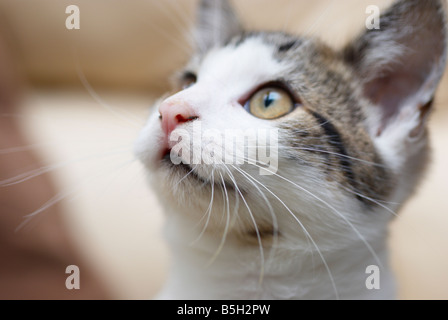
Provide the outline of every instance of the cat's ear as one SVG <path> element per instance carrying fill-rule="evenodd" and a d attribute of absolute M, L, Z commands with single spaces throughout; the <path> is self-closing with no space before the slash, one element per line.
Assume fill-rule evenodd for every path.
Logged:
<path fill-rule="evenodd" d="M 198 50 L 204 52 L 214 47 L 223 45 L 233 37 L 239 34 L 243 31 L 241 23 L 234 10 L 229 0 L 200 0 L 196 30 L 196 34 Z"/>
<path fill-rule="evenodd" d="M 389 127 L 402 123 L 409 132 L 408 137 L 420 137 L 424 131 L 427 116 L 430 112 L 436 89 L 444 71 L 446 60 L 446 21 L 444 0 L 399 0 L 394 3 L 390 9 L 380 16 L 380 29 L 367 30 L 343 49 L 343 56 L 345 61 L 352 65 L 363 87 L 363 94 L 380 109 L 381 118 L 376 123 L 373 133 L 379 136 Z"/>

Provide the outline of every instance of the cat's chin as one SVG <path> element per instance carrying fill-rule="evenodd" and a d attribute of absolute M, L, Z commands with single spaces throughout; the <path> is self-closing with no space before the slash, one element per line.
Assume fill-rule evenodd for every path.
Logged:
<path fill-rule="evenodd" d="M 161 161 L 162 161 L 164 167 L 168 167 L 168 170 L 175 172 L 180 172 L 178 173 L 184 174 L 185 179 L 193 179 L 200 183 L 206 185 L 212 183 L 207 179 L 203 178 L 197 174 L 197 172 L 189 165 L 182 162 L 179 164 L 175 164 L 171 161 L 170 154 L 168 151 L 164 156 Z"/>
<path fill-rule="evenodd" d="M 196 187 L 201 189 L 208 188 L 215 188 L 226 189 L 227 192 L 236 192 L 236 188 L 234 183 L 220 177 L 225 176 L 224 174 L 219 175 L 218 173 L 208 175 L 208 172 L 217 172 L 220 170 L 216 168 L 210 169 L 205 167 L 209 165 L 202 164 L 193 166 L 182 162 L 179 164 L 174 164 L 170 156 L 170 152 L 166 151 L 160 161 L 159 168 L 156 170 L 161 170 L 167 172 L 167 176 L 166 179 L 171 180 L 176 184 L 180 184 L 183 183 L 188 184 L 188 187 Z M 238 192 L 245 195 L 245 190 L 238 185 Z"/>

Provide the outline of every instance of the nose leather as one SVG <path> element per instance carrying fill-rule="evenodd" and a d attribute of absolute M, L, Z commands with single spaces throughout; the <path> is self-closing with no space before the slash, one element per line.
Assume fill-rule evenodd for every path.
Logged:
<path fill-rule="evenodd" d="M 180 101 L 175 102 L 164 102 L 160 105 L 159 110 L 161 117 L 162 125 L 162 129 L 168 138 L 173 130 L 174 131 L 180 124 L 195 120 L 199 118 L 197 114 L 191 106 L 186 102 Z"/>

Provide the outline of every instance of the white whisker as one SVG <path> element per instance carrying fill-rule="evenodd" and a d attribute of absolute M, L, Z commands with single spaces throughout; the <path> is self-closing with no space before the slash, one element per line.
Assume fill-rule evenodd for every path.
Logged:
<path fill-rule="evenodd" d="M 259 184 L 264 188 L 281 203 L 299 225 L 302 229 L 307 237 L 312 243 L 321 259 L 328 274 L 333 287 L 335 293 L 336 299 L 339 299 L 339 296 L 337 288 L 332 274 L 327 262 L 322 253 L 317 244 L 309 233 L 306 228 L 300 220 L 289 208 L 279 197 L 268 188 L 261 183 L 257 180 L 255 178 L 251 177 L 251 179 Z"/>
<path fill-rule="evenodd" d="M 209 224 L 212 213 L 213 204 L 214 200 L 214 193 L 215 189 L 214 182 L 214 171 L 212 171 L 211 176 L 212 178 L 210 182 L 211 188 L 211 197 L 209 205 L 207 211 L 199 221 L 198 223 L 199 225 L 206 216 L 206 221 L 198 237 L 193 241 L 192 241 L 190 245 L 195 245 L 202 237 L 206 231 L 207 228 Z"/>
<path fill-rule="evenodd" d="M 250 208 L 237 183 L 235 178 L 230 170 L 227 170 L 228 174 L 234 185 L 235 189 L 238 193 L 243 201 L 248 211 L 249 215 L 250 218 L 254 226 L 257 238 L 259 245 L 260 256 L 261 264 L 260 269 L 259 285 L 261 285 L 263 281 L 264 275 L 265 262 L 263 246 L 262 244 L 261 237 L 256 221 L 251 209 Z"/>
<path fill-rule="evenodd" d="M 335 208 L 327 202 L 314 194 L 305 188 L 282 176 L 277 173 L 273 172 L 266 168 L 263 169 L 281 179 L 293 185 L 301 190 L 327 207 L 345 221 L 345 222 L 355 233 L 364 244 L 372 255 L 376 262 L 378 266 L 382 267 L 380 260 L 375 252 L 371 246 L 364 237 L 354 225 L 341 213 Z M 250 163 L 253 165 L 262 168 L 255 163 Z"/>
<path fill-rule="evenodd" d="M 251 180 L 252 176 L 242 169 L 232 165 L 233 168 L 239 172 L 256 188 L 258 192 L 262 197 L 268 207 L 269 211 L 271 215 L 273 227 L 273 242 L 271 248 L 270 257 L 268 261 L 273 261 L 276 247 L 276 245 L 278 242 L 278 221 L 273 208 L 269 200 L 259 187 Z"/>
<path fill-rule="evenodd" d="M 69 196 L 73 194 L 79 193 L 83 186 L 92 180 L 96 178 L 105 174 L 105 172 L 101 173 L 88 178 L 65 190 L 58 193 L 36 210 L 24 216 L 24 221 L 16 228 L 16 232 L 20 231 L 23 227 L 39 214 L 46 211 L 46 210 L 65 199 Z M 122 164 L 120 164 L 119 168 L 125 165 L 128 165 L 137 159 L 132 159 L 131 161 L 127 160 Z M 71 199 L 74 200 L 75 196 Z"/>
<path fill-rule="evenodd" d="M 102 99 L 96 92 L 90 84 L 84 74 L 78 61 L 77 66 L 77 70 L 79 78 L 81 82 L 88 92 L 94 99 L 94 100 L 112 114 L 127 123 L 135 127 L 140 128 L 143 124 L 140 118 L 135 117 L 135 115 L 123 110 L 111 106 Z"/>
<path fill-rule="evenodd" d="M 225 194 L 225 203 L 224 210 L 227 209 L 226 212 L 226 222 L 222 238 L 217 250 L 216 250 L 214 254 L 210 260 L 207 264 L 207 266 L 210 266 L 216 259 L 219 255 L 223 248 L 226 241 L 229 230 L 230 224 L 230 208 L 229 197 L 227 191 L 227 190 L 224 179 L 221 173 L 219 171 L 219 173 L 221 180 L 223 190 Z"/>
<path fill-rule="evenodd" d="M 49 165 L 20 174 L 13 177 L 2 180 L 0 180 L 0 187 L 7 187 L 19 184 L 42 175 L 46 173 L 50 172 L 72 165 L 90 160 L 98 160 L 101 158 L 108 157 L 112 155 L 121 155 L 124 151 L 128 151 L 130 149 L 125 149 L 123 150 L 114 152 L 110 152 L 101 154 L 92 154 L 85 157 L 79 158 L 73 160 L 65 161 L 53 165 Z"/>

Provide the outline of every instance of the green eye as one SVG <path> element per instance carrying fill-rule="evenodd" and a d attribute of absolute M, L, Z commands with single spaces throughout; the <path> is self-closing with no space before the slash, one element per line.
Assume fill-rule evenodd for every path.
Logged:
<path fill-rule="evenodd" d="M 284 90 L 280 88 L 263 88 L 254 94 L 245 106 L 246 110 L 256 117 L 269 120 L 275 119 L 283 116 L 293 111 L 295 106 L 295 104 L 292 98 L 289 93 Z"/>

